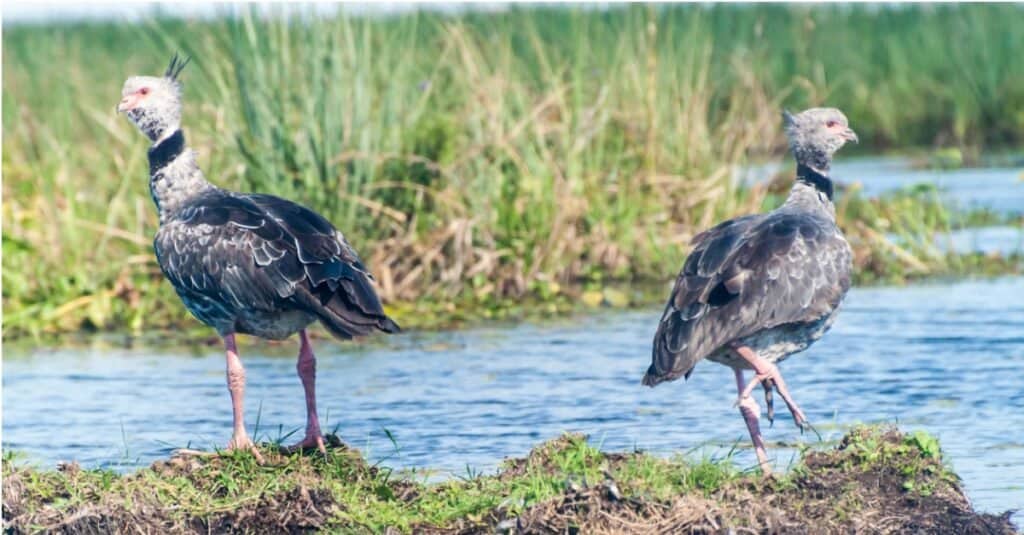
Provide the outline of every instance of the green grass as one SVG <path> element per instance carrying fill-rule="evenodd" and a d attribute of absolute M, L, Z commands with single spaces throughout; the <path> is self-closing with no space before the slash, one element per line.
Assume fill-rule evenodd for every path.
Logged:
<path fill-rule="evenodd" d="M 499 507 L 511 515 L 562 494 L 568 487 L 585 488 L 609 476 L 620 482 L 622 492 L 662 499 L 693 491 L 710 493 L 742 476 L 729 462 L 700 461 L 695 464 L 636 454 L 610 464 L 605 455 L 578 435 L 567 435 L 537 447 L 528 458 L 509 462 L 498 475 L 473 475 L 425 485 L 416 473 L 397 474 L 386 468 L 370 466 L 355 452 L 333 453 L 326 459 L 320 456 L 273 456 L 261 467 L 249 453 L 222 454 L 218 459 L 196 463 L 160 464 L 126 476 L 104 469 L 41 471 L 25 467 L 15 456 L 4 454 L 4 477 L 19 473 L 18 482 L 32 498 L 30 507 L 45 507 L 68 511 L 103 500 L 103 496 L 115 496 L 128 507 L 137 499 L 162 509 L 172 519 L 181 523 L 187 518 L 207 518 L 232 511 L 244 505 L 259 503 L 262 497 L 286 494 L 296 488 L 323 489 L 339 506 L 326 524 L 350 528 L 357 527 L 378 533 L 390 526 L 406 531 L 419 524 L 444 526 L 459 522 L 483 522 L 486 515 Z M 15 500 L 25 495 L 17 491 Z"/>
<path fill-rule="evenodd" d="M 770 206 L 763 190 L 737 190 L 726 180 L 734 166 L 782 151 L 779 110 L 828 103 L 845 109 L 869 149 L 951 145 L 969 156 L 986 147 L 1021 147 L 1024 125 L 1024 9 L 1016 5 L 926 6 L 633 6 L 606 10 L 518 8 L 499 14 L 263 19 L 248 14 L 232 19 L 190 22 L 160 18 L 139 25 L 98 23 L 3 28 L 3 267 L 5 339 L 95 329 L 142 330 L 193 325 L 154 264 L 150 245 L 157 221 L 147 190 L 145 140 L 113 109 L 126 76 L 160 73 L 174 50 L 194 57 L 185 74 L 185 132 L 209 178 L 226 188 L 282 194 L 320 210 L 349 236 L 377 275 L 382 295 L 412 322 L 425 309 L 499 310 L 528 296 L 546 303 L 577 300 L 581 292 L 619 282 L 667 280 L 677 271 L 693 234 L 724 218 Z M 915 202 L 876 205 L 864 200 L 849 201 L 842 224 L 858 246 L 858 263 L 865 281 L 952 272 L 959 261 L 913 250 L 897 251 L 877 239 L 897 217 L 915 223 L 905 231 L 919 238 L 942 226 L 940 207 Z"/>
<path fill-rule="evenodd" d="M 419 472 L 396 473 L 381 465 L 370 466 L 357 452 L 340 447 L 329 450 L 328 455 L 284 456 L 265 448 L 266 464 L 257 464 L 251 454 L 238 452 L 200 460 L 177 458 L 128 474 L 66 465 L 53 472 L 34 468 L 6 452 L 3 458 L 5 523 L 15 533 L 41 531 L 58 526 L 73 532 L 119 531 L 125 529 L 219 532 L 230 528 L 252 532 L 322 529 L 331 532 L 382 533 L 386 531 L 492 533 L 522 524 L 531 532 L 562 532 L 574 526 L 582 532 L 619 533 L 623 527 L 707 531 L 710 527 L 755 528 L 780 524 L 840 533 L 879 515 L 888 518 L 885 533 L 900 533 L 912 526 L 934 532 L 962 529 L 971 521 L 995 530 L 1009 524 L 1009 520 L 975 514 L 959 486 L 958 477 L 943 464 L 938 440 L 922 431 L 906 434 L 887 427 L 859 426 L 849 431 L 835 448 L 819 446 L 802 450 L 800 461 L 789 471 L 765 480 L 757 471 L 740 471 L 729 456 L 720 459 L 660 458 L 639 452 L 604 453 L 580 435 L 568 434 L 535 447 L 527 457 L 507 460 L 495 474 L 473 474 L 428 484 Z"/>

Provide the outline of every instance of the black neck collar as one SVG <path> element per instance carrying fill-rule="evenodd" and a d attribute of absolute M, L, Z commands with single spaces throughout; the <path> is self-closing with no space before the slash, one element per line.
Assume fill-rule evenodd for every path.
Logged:
<path fill-rule="evenodd" d="M 834 185 L 831 179 L 825 174 L 820 173 L 814 169 L 803 164 L 798 164 L 797 171 L 797 181 L 803 182 L 812 186 L 819 191 L 825 194 L 830 201 L 833 199 L 834 191 Z"/>
<path fill-rule="evenodd" d="M 150 168 L 150 174 L 153 175 L 179 156 L 185 150 L 185 142 L 182 130 L 178 129 L 172 135 L 150 148 L 148 152 Z"/>

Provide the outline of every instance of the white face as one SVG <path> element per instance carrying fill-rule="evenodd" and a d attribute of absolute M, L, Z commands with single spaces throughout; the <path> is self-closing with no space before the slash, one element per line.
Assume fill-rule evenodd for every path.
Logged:
<path fill-rule="evenodd" d="M 848 118 L 839 110 L 834 108 L 817 108 L 805 111 L 801 115 L 806 116 L 805 124 L 807 128 L 814 133 L 810 134 L 820 143 L 831 148 L 833 152 L 849 141 L 858 142 L 858 137 L 849 126 Z"/>
<path fill-rule="evenodd" d="M 849 126 L 848 118 L 839 110 L 834 108 L 812 108 L 795 115 L 785 115 L 787 134 L 790 140 L 790 145 L 795 154 L 800 151 L 806 155 L 815 154 L 823 154 L 830 158 L 840 148 L 848 141 L 859 142 L 856 134 Z"/>
<path fill-rule="evenodd" d="M 165 78 L 148 76 L 135 76 L 126 80 L 122 90 L 122 99 L 118 107 L 118 112 L 127 112 L 138 107 L 162 107 L 163 104 L 179 100 L 178 90 L 174 83 Z"/>
<path fill-rule="evenodd" d="M 135 76 L 126 80 L 122 90 L 122 98 L 117 109 L 127 115 L 146 135 L 155 140 L 177 128 L 180 122 L 181 107 L 180 90 L 175 82 L 165 77 Z"/>

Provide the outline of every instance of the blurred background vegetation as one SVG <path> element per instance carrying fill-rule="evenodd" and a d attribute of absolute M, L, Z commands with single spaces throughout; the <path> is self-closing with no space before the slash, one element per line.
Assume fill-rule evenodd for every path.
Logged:
<path fill-rule="evenodd" d="M 143 23 L 76 23 L 6 26 L 3 35 L 3 304 L 5 339 L 94 329 L 141 330 L 193 325 L 168 284 L 163 282 L 150 249 L 157 218 L 147 190 L 146 141 L 113 108 L 129 75 L 161 73 L 174 50 L 194 57 L 183 75 L 186 101 L 183 129 L 209 179 L 226 188 L 281 194 L 319 210 L 343 230 L 376 274 L 382 294 L 402 322 L 417 325 L 446 314 L 493 315 L 532 303 L 551 313 L 614 284 L 673 280 L 693 234 L 723 218 L 773 207 L 787 186 L 740 188 L 732 178 L 739 166 L 784 155 L 779 110 L 825 104 L 845 109 L 864 144 L 841 155 L 913 148 L 954 148 L 969 161 L 984 150 L 1021 147 L 1024 137 L 1024 9 L 1020 5 L 718 5 L 630 6 L 603 9 L 526 7 L 495 13 L 261 17 L 252 13 L 201 22 L 160 17 Z M 841 194 L 838 215 L 855 248 L 861 282 L 994 268 L 978 260 L 896 245 L 884 237 L 892 228 L 930 243 L 934 232 L 950 228 L 951 218 L 932 193 L 877 200 L 862 198 L 854 188 Z"/>

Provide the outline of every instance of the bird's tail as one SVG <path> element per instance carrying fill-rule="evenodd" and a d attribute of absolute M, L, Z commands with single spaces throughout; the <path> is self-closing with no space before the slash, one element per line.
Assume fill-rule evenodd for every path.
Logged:
<path fill-rule="evenodd" d="M 682 377 L 688 378 L 697 361 L 690 345 L 690 336 L 694 322 L 682 319 L 676 314 L 666 315 L 660 324 L 654 338 L 652 352 L 652 362 L 642 380 L 642 385 L 652 387 L 663 382 L 672 381 Z"/>
<path fill-rule="evenodd" d="M 316 315 L 321 322 L 335 337 L 346 340 L 358 336 L 368 335 L 376 331 L 395 333 L 400 331 L 399 325 L 386 315 L 375 294 L 369 296 L 347 291 L 343 284 L 336 292 L 326 295 L 326 299 L 320 298 L 306 291 L 297 292 L 296 296 L 306 309 Z"/>
<path fill-rule="evenodd" d="M 654 364 L 652 364 L 648 369 L 644 376 L 642 380 L 642 385 L 644 386 L 653 387 L 660 383 L 665 381 L 666 379 L 659 373 Z"/>

